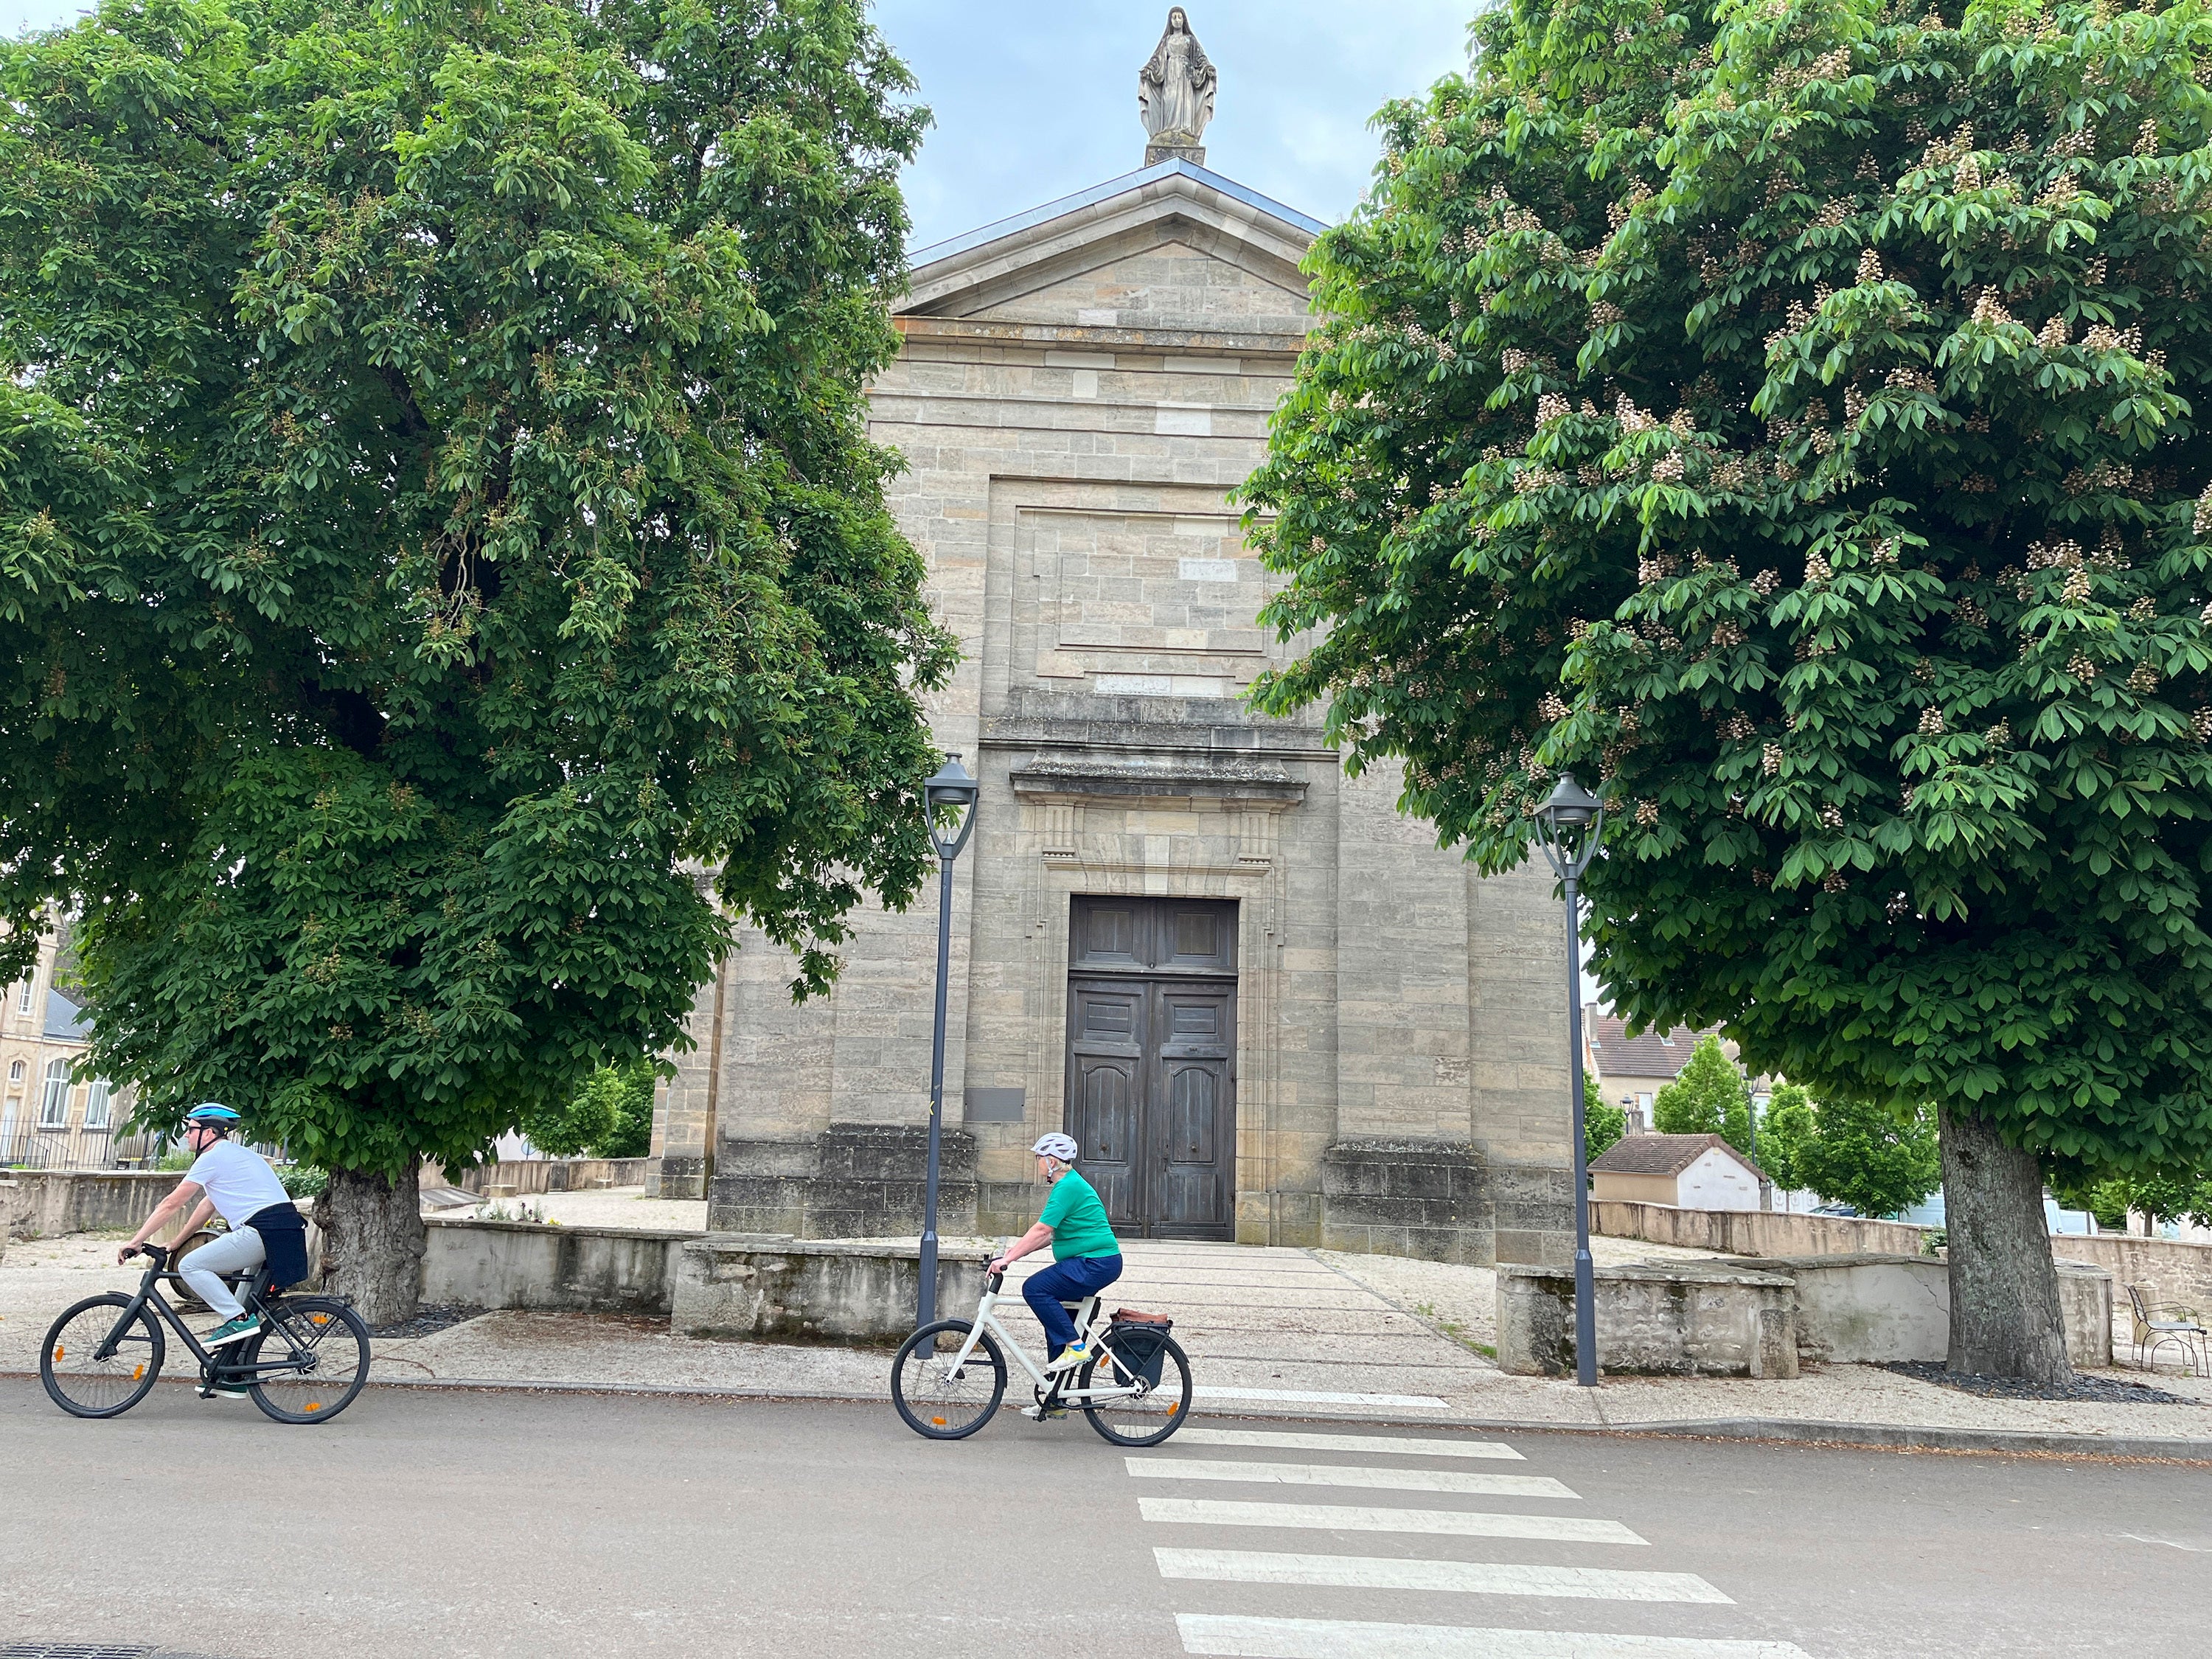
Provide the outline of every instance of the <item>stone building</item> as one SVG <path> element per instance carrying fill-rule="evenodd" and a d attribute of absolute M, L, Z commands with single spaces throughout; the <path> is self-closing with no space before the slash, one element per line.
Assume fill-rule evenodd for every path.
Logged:
<path fill-rule="evenodd" d="M 143 1151 L 143 1146 L 119 1146 L 117 1135 L 133 1103 L 133 1091 L 76 1074 L 90 1036 L 82 1011 L 75 1000 L 53 987 L 59 951 L 54 930 L 44 935 L 36 964 L 27 977 L 0 988 L 0 1167 L 97 1168 L 111 1166 L 121 1151 Z"/>
<path fill-rule="evenodd" d="M 956 866 L 942 1231 L 1018 1232 L 1037 1212 L 1031 1141 L 1065 1127 L 1121 1225 L 1132 1234 L 1371 1249 L 1472 1262 L 1566 1260 L 1568 1077 L 1562 918 L 1548 872 L 1482 880 L 1395 809 L 1395 776 L 1346 777 L 1316 721 L 1259 719 L 1238 698 L 1255 675 L 1290 652 L 1255 622 L 1271 580 L 1243 544 L 1230 493 L 1255 466 L 1311 317 L 1299 262 L 1322 225 L 1212 172 L 1188 131 L 1153 134 L 1143 169 L 913 254 L 900 356 L 872 389 L 873 434 L 906 457 L 893 506 L 933 570 L 934 606 L 963 641 L 966 661 L 933 711 L 939 739 L 982 780 L 975 836 Z M 834 995 L 794 1007 L 788 957 L 751 934 L 698 999 L 688 1053 L 656 1113 L 654 1188 L 709 1199 L 712 1228 L 823 1236 L 914 1233 L 920 1226 L 937 923 L 933 884 L 909 912 L 865 915 Z"/>

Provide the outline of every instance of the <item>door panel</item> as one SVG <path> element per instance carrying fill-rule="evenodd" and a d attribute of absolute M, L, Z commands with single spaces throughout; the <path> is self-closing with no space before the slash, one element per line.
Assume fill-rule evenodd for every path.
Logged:
<path fill-rule="evenodd" d="M 1072 986 L 1070 1005 L 1069 1131 L 1079 1143 L 1081 1170 L 1098 1193 L 1116 1224 L 1139 1220 L 1137 1182 L 1142 1139 L 1143 1068 L 1149 999 L 1143 984 Z"/>
<path fill-rule="evenodd" d="M 1223 901 L 1078 897 L 1071 918 L 1067 1098 L 1068 1129 L 1081 1146 L 1081 1170 L 1100 1192 L 1116 1228 L 1133 1236 L 1226 1238 L 1234 1235 L 1236 904 Z"/>

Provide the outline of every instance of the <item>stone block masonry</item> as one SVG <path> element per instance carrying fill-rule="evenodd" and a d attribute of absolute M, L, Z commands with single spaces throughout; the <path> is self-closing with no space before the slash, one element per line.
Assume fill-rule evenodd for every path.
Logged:
<path fill-rule="evenodd" d="M 1602 1267 L 1595 1271 L 1595 1316 L 1601 1371 L 1610 1375 L 1690 1375 L 1785 1378 L 1799 1376 L 1799 1344 L 1793 1281 L 1786 1275 L 1699 1264 L 1670 1263 Z M 1501 1370 L 1517 1375 L 1565 1376 L 1576 1370 L 1572 1271 L 1507 1265 L 1498 1269 L 1498 1361 Z"/>
<path fill-rule="evenodd" d="M 918 1245 L 903 1242 L 805 1240 L 770 1236 L 710 1235 L 681 1245 L 675 1283 L 672 1323 L 677 1332 L 696 1338 L 896 1343 L 913 1330 L 921 1280 Z M 937 1304 L 941 1316 L 970 1316 L 983 1289 L 987 1249 L 942 1249 L 939 1261 Z"/>

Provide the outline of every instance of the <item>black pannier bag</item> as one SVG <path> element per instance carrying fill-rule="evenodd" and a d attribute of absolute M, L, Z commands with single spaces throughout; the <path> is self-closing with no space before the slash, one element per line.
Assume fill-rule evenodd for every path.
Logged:
<path fill-rule="evenodd" d="M 1162 1382 L 1167 1340 L 1173 1323 L 1171 1318 L 1118 1308 L 1114 1314 L 1105 1341 L 1122 1371 L 1132 1373 L 1147 1386 L 1157 1387 Z"/>

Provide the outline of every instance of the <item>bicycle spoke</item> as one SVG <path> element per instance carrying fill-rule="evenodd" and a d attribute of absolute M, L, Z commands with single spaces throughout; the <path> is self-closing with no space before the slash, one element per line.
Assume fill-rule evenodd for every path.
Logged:
<path fill-rule="evenodd" d="M 94 1298 L 65 1312 L 48 1332 L 40 1363 L 41 1378 L 52 1398 L 72 1414 L 91 1417 L 115 1415 L 136 1404 L 151 1387 L 161 1365 L 165 1345 L 149 1315 L 143 1310 L 125 1321 L 130 1298 L 117 1295 Z"/>

